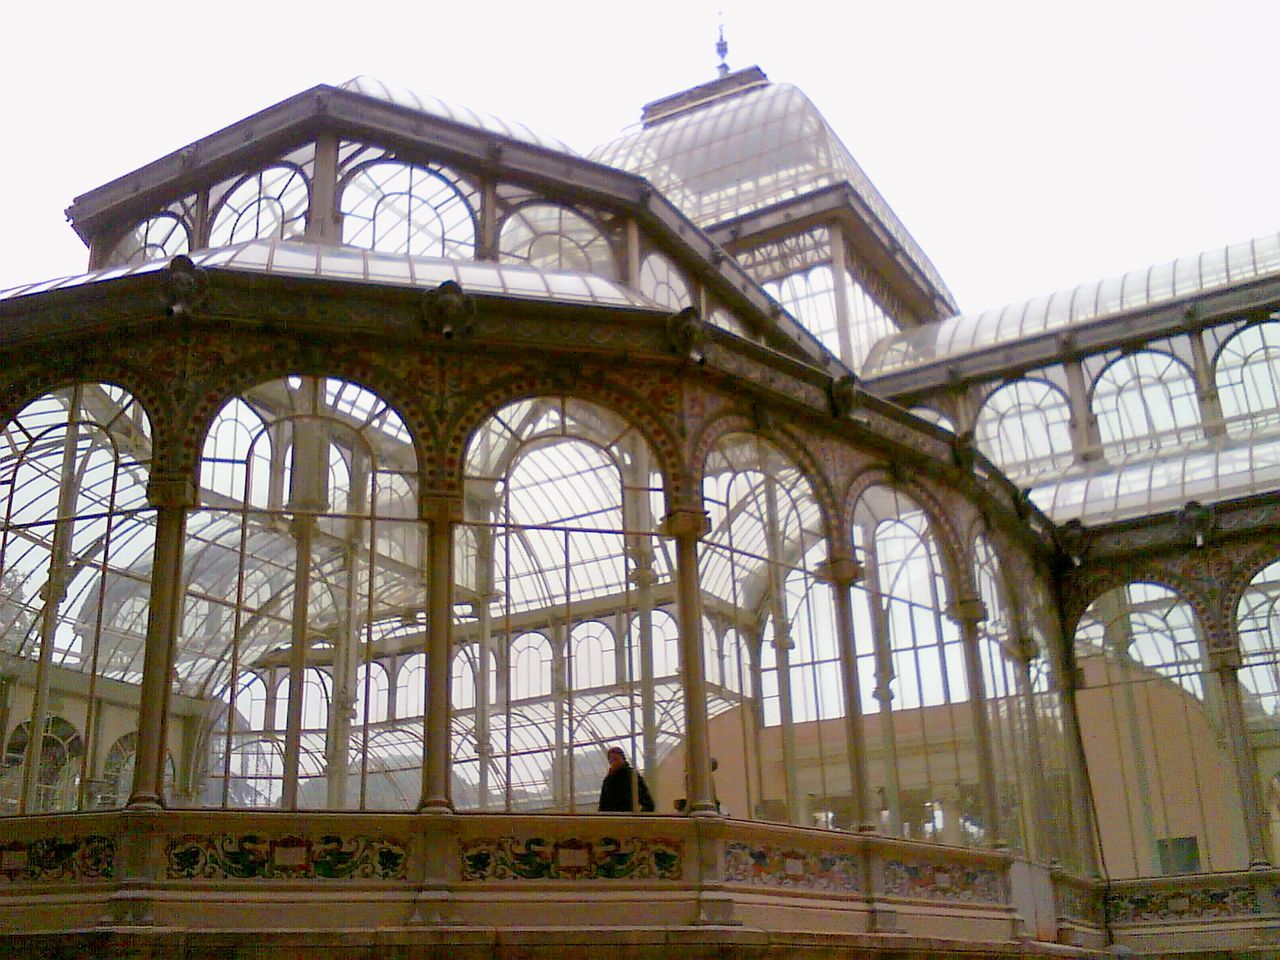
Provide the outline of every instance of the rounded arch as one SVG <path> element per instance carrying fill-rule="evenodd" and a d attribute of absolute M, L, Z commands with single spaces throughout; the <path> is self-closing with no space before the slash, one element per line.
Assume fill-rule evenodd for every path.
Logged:
<path fill-rule="evenodd" d="M 114 245 L 105 262 L 111 266 L 135 265 L 158 259 L 170 259 L 179 255 L 189 253 L 192 248 L 192 232 L 189 222 L 170 211 L 148 217 L 127 230 Z"/>
<path fill-rule="evenodd" d="M 939 546 L 939 554 L 951 601 L 975 596 L 975 585 L 971 577 L 967 575 L 969 551 L 947 512 L 940 501 L 926 485 L 903 477 L 900 471 L 890 467 L 875 465 L 862 470 L 851 481 L 845 493 L 842 515 L 846 530 L 853 531 L 856 526 L 856 512 L 860 498 L 870 487 L 879 486 L 898 491 L 918 508 L 927 519 L 929 530 Z"/>
<path fill-rule="evenodd" d="M 359 164 L 344 176 L 338 187 L 338 202 L 342 217 L 342 243 L 383 252 L 453 259 L 472 259 L 475 253 L 478 219 L 474 202 L 468 197 L 475 189 L 464 190 L 465 179 L 444 167 L 380 158 Z"/>
<path fill-rule="evenodd" d="M 693 440 L 690 450 L 689 461 L 693 476 L 700 488 L 706 474 L 708 460 L 719 443 L 732 434 L 752 435 L 774 447 L 780 454 L 795 463 L 809 486 L 822 514 L 825 537 L 834 544 L 841 528 L 841 514 L 830 477 L 812 454 L 817 445 L 813 442 L 806 443 L 801 437 L 785 428 L 762 428 L 752 419 L 738 412 L 727 412 L 713 418 L 704 424 Z"/>
<path fill-rule="evenodd" d="M 443 445 L 441 464 L 444 475 L 436 475 L 436 489 L 458 490 L 462 488 L 467 459 L 466 453 L 472 446 L 481 428 L 501 410 L 517 402 L 555 399 L 596 405 L 624 421 L 644 441 L 662 480 L 667 509 L 674 509 L 687 476 L 675 431 L 640 397 L 613 385 L 580 383 L 567 390 L 562 379 L 549 373 L 529 373 L 510 376 L 483 386 L 461 402 L 459 415 L 452 421 Z M 674 383 L 666 383 L 665 387 L 675 393 Z"/>
<path fill-rule="evenodd" d="M 220 247 L 257 239 L 297 240 L 304 236 L 309 209 L 311 185 L 304 171 L 294 164 L 276 163 L 242 176 L 231 185 L 210 211 L 209 246 Z"/>
<path fill-rule="evenodd" d="M 517 206 L 509 212 L 499 228 L 499 258 L 502 262 L 527 264 L 538 269 L 569 270 L 592 273 L 615 280 L 619 273 L 616 253 L 603 227 L 593 218 L 577 209 L 540 200 L 531 200 Z"/>
<path fill-rule="evenodd" d="M 672 311 L 678 311 L 692 304 L 692 294 L 689 283 L 684 274 L 669 258 L 659 252 L 649 252 L 641 262 L 638 286 L 641 293 Z"/>
<path fill-rule="evenodd" d="M 1213 360 L 1215 384 L 1228 433 L 1235 437 L 1248 437 L 1260 428 L 1273 427 L 1280 419 L 1280 321 L 1268 320 L 1245 326 L 1230 336 L 1219 348 Z"/>
<path fill-rule="evenodd" d="M 1026 477 L 1059 470 L 1069 465 L 1074 458 L 1070 426 L 1071 414 L 1069 399 L 1061 389 L 1046 380 L 1027 378 L 1005 383 L 988 395 L 975 417 L 973 432 L 977 447 L 1006 473 Z"/>
<path fill-rule="evenodd" d="M 424 396 L 409 389 L 408 385 L 418 379 L 410 374 L 397 375 L 379 365 L 370 364 L 339 350 L 320 355 L 282 345 L 280 349 L 259 352 L 219 368 L 218 376 L 192 391 L 192 401 L 180 415 L 183 423 L 181 473 L 196 478 L 204 441 L 215 419 L 227 403 L 258 386 L 298 376 L 308 376 L 327 381 L 342 381 L 376 396 L 393 412 L 406 432 L 417 462 L 419 478 L 429 469 L 431 446 L 422 440 L 433 433 L 431 416 L 426 410 Z"/>
<path fill-rule="evenodd" d="M 6 427 L 21 410 L 43 396 L 81 384 L 94 384 L 123 391 L 139 406 L 146 420 L 152 445 L 151 462 L 155 470 L 174 459 L 168 441 L 177 435 L 172 423 L 176 413 L 175 393 L 180 394 L 181 388 L 165 393 L 154 372 L 116 362 L 88 361 L 75 363 L 69 370 L 41 369 L 16 381 L 8 394 L 0 390 L 0 429 Z"/>
<path fill-rule="evenodd" d="M 1090 385 L 1088 398 L 1091 413 L 1097 423 L 1103 448 L 1129 453 L 1198 438 L 1202 427 L 1194 374 L 1184 362 L 1169 352 L 1146 349 L 1120 355 L 1100 369 Z"/>

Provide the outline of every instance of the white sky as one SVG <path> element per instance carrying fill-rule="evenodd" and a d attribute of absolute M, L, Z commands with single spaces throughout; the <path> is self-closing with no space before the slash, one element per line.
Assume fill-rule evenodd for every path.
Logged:
<path fill-rule="evenodd" d="M 296 3 L 92 4 L 22 4 L 6 12 L 0 43 L 0 288 L 83 271 L 87 254 L 61 214 L 75 196 L 301 90 L 363 73 L 530 126 L 585 151 L 637 121 L 642 103 L 714 77 L 714 35 L 723 10 L 731 67 L 759 64 L 773 80 L 795 83 L 811 97 L 928 254 L 967 312 L 1014 301 L 1280 229 L 1280 125 L 1275 108 L 1280 5 L 1273 0 L 1057 2 L 998 0 L 830 3 L 720 0 L 540 3 Z"/>

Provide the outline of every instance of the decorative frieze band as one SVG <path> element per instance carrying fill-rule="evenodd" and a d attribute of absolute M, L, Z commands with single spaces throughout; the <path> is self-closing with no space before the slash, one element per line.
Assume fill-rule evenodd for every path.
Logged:
<path fill-rule="evenodd" d="M 954 862 L 944 863 L 887 859 L 882 862 L 883 894 L 914 899 L 993 903 L 1006 903 L 1005 883 L 1002 873 L 993 869 Z"/>
<path fill-rule="evenodd" d="M 0 842 L 0 879 L 10 883 L 75 883 L 113 880 L 117 841 L 114 837 L 99 835 L 87 835 L 82 837 L 61 838 L 57 837 Z"/>
<path fill-rule="evenodd" d="M 407 844 L 402 840 L 377 837 L 324 835 L 314 839 L 297 836 L 269 838 L 254 834 L 235 835 L 223 834 L 215 836 L 187 835 L 171 838 L 166 846 L 166 876 L 172 879 L 353 879 L 404 880 Z"/>
<path fill-rule="evenodd" d="M 851 892 L 863 892 L 860 877 L 860 859 L 857 855 L 800 850 L 773 846 L 759 846 L 733 841 L 726 846 L 723 877 L 726 882 L 746 883 L 770 887 Z"/>
<path fill-rule="evenodd" d="M 463 881 L 514 880 L 681 880 L 684 860 L 680 841 L 667 838 L 617 838 L 613 837 L 557 839 L 505 836 L 463 840 L 459 841 L 460 874 Z"/>
<path fill-rule="evenodd" d="M 1254 916 L 1262 912 L 1257 889 L 1248 883 L 1226 886 L 1191 888 L 1184 886 L 1170 890 L 1145 890 L 1113 892 L 1108 898 L 1108 914 L 1112 922 L 1118 924 L 1213 918 Z"/>

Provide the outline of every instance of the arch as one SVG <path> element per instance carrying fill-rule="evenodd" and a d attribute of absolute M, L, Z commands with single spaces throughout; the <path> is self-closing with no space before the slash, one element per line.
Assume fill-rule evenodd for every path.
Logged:
<path fill-rule="evenodd" d="M 591 273 L 610 279 L 617 279 L 619 273 L 616 254 L 605 232 L 597 222 L 576 209 L 537 200 L 521 204 L 507 214 L 499 232 L 499 261 L 506 263 L 520 263 L 547 270 L 570 270 Z"/>
<path fill-rule="evenodd" d="M 851 481 L 845 493 L 843 514 L 845 529 L 853 530 L 855 525 L 855 513 L 859 499 L 868 488 L 878 485 L 898 491 L 920 509 L 927 518 L 930 531 L 937 541 L 948 587 L 948 598 L 956 599 L 974 596 L 974 584 L 965 561 L 970 553 L 951 519 L 938 498 L 928 486 L 903 476 L 898 468 L 875 465 L 862 470 Z"/>
<path fill-rule="evenodd" d="M 1142 350 L 1117 357 L 1098 373 L 1090 389 L 1090 409 L 1098 425 L 1103 448 L 1127 454 L 1200 438 L 1202 429 L 1195 378 L 1189 367 L 1171 354 L 1153 350 Z"/>
<path fill-rule="evenodd" d="M 671 260 L 661 253 L 651 252 L 642 260 L 638 280 L 638 287 L 641 293 L 663 306 L 673 311 L 678 311 L 692 304 L 692 295 L 689 284 L 684 275 Z"/>
<path fill-rule="evenodd" d="M 1083 682 L 1075 697 L 1105 859 L 1117 876 L 1139 876 L 1186 871 L 1190 849 L 1195 851 L 1196 869 L 1239 869 L 1248 861 L 1238 826 L 1242 815 L 1232 759 L 1224 746 L 1221 692 L 1210 666 L 1204 628 L 1188 600 L 1162 584 L 1131 580 L 1094 597 L 1074 632 L 1075 664 Z"/>
<path fill-rule="evenodd" d="M 144 219 L 123 235 L 116 243 L 106 259 L 107 264 L 113 266 L 134 265 L 161 259 L 171 259 L 176 256 L 189 253 L 192 248 L 192 232 L 188 223 L 176 214 L 165 212 Z"/>
<path fill-rule="evenodd" d="M 1280 321 L 1269 320 L 1243 327 L 1221 345 L 1214 360 L 1215 383 L 1228 433 L 1233 437 L 1246 438 L 1280 422 Z"/>
<path fill-rule="evenodd" d="M 1073 461 L 1070 402 L 1065 393 L 1046 380 L 1028 378 L 1003 384 L 988 396 L 975 417 L 974 437 L 977 447 L 1006 473 L 1023 478 L 1063 469 Z"/>
<path fill-rule="evenodd" d="M 50 715 L 45 718 L 37 761 L 38 767 L 35 778 L 36 794 L 24 809 L 28 813 L 33 813 L 75 810 L 78 806 L 78 788 L 85 751 L 85 744 L 80 732 L 75 725 L 58 715 Z M 10 733 L 5 749 L 3 762 L 4 768 L 19 769 L 26 760 L 32 727 L 32 720 L 22 720 Z M 19 808 L 18 797 L 0 797 L 0 802 L 12 803 L 15 809 Z"/>
<path fill-rule="evenodd" d="M 575 691 L 610 686 L 616 682 L 615 638 L 612 630 L 604 623 L 598 620 L 589 620 L 577 623 L 571 629 L 569 638 L 572 687 Z"/>
<path fill-rule="evenodd" d="M 185 425 L 183 448 L 184 460 L 178 467 L 184 475 L 196 476 L 198 472 L 198 453 L 219 412 L 231 401 L 261 386 L 302 375 L 330 382 L 340 382 L 378 397 L 408 436 L 421 472 L 430 464 L 430 446 L 421 438 L 434 434 L 433 418 L 423 406 L 424 395 L 408 388 L 418 375 L 416 371 L 397 374 L 340 349 L 320 355 L 295 345 L 284 345 L 277 349 L 258 352 L 219 363 L 217 378 L 192 390 L 190 404 L 172 414 Z"/>
<path fill-rule="evenodd" d="M 677 382 L 656 374 L 651 384 L 655 399 L 652 403 L 612 384 L 594 383 L 585 377 L 571 390 L 566 390 L 563 378 L 543 372 L 528 371 L 514 374 L 483 385 L 461 402 L 459 412 L 442 444 L 443 454 L 440 460 L 445 475 L 436 477 L 435 489 L 460 490 L 467 469 L 468 451 L 473 450 L 480 430 L 503 409 L 522 402 L 535 401 L 594 405 L 616 417 L 642 439 L 651 457 L 656 461 L 655 472 L 661 477 L 668 510 L 680 501 L 681 490 L 688 482 L 675 432 L 657 411 L 667 412 L 678 393 Z"/>
<path fill-rule="evenodd" d="M 814 452 L 819 445 L 813 440 L 779 427 L 762 428 L 750 418 L 739 412 L 731 412 L 719 414 L 702 425 L 690 446 L 689 463 L 692 474 L 701 483 L 706 474 L 708 459 L 717 445 L 727 436 L 738 434 L 757 436 L 797 465 L 821 510 L 824 526 L 824 535 L 834 541 L 841 524 L 841 514 L 833 490 L 833 480 L 815 458 Z"/>
<path fill-rule="evenodd" d="M 348 245 L 386 252 L 451 259 L 473 260 L 476 246 L 477 218 L 474 206 L 462 189 L 463 179 L 445 168 L 432 165 L 427 166 L 389 159 L 377 159 L 359 165 L 346 174 L 339 185 L 339 206 L 342 217 L 342 242 Z"/>
<path fill-rule="evenodd" d="M 384 664 L 376 660 L 357 665 L 355 680 L 355 722 L 360 723 L 382 723 L 388 719 L 390 694 L 388 673 Z"/>
<path fill-rule="evenodd" d="M 299 167 L 289 164 L 277 163 L 245 175 L 236 180 L 210 210 L 209 247 L 221 247 L 256 239 L 298 240 L 303 238 L 307 224 L 311 185 L 304 171 Z"/>
<path fill-rule="evenodd" d="M 425 653 L 414 653 L 400 664 L 397 673 L 396 719 L 419 717 L 425 714 L 427 690 L 427 659 Z"/>

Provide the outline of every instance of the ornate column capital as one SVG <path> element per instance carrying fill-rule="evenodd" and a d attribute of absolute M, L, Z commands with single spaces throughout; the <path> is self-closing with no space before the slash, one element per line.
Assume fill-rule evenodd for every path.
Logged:
<path fill-rule="evenodd" d="M 977 597 L 961 597 L 954 601 L 945 611 L 947 617 L 957 624 L 974 626 L 987 619 L 987 612 L 981 599 Z"/>
<path fill-rule="evenodd" d="M 848 587 L 860 581 L 864 577 L 865 569 L 863 565 L 851 557 L 833 557 L 818 565 L 816 572 L 819 579 L 843 587 Z"/>
<path fill-rule="evenodd" d="M 710 530 L 710 522 L 708 514 L 704 510 L 684 509 L 677 509 L 669 513 L 659 524 L 659 531 L 661 535 L 675 539 L 687 538 L 700 539 Z"/>
<path fill-rule="evenodd" d="M 1234 647 L 1211 648 L 1208 652 L 1208 663 L 1211 670 L 1218 671 L 1237 671 L 1242 667 L 1241 652 Z"/>
<path fill-rule="evenodd" d="M 198 494 L 194 483 L 190 477 L 184 474 L 153 473 L 148 480 L 146 492 L 147 501 L 153 507 L 177 507 L 192 508 L 198 506 Z"/>
<path fill-rule="evenodd" d="M 461 523 L 463 519 L 463 505 L 462 498 L 458 495 L 436 491 L 421 491 L 419 497 L 419 518 L 431 522 L 448 524 Z"/>

